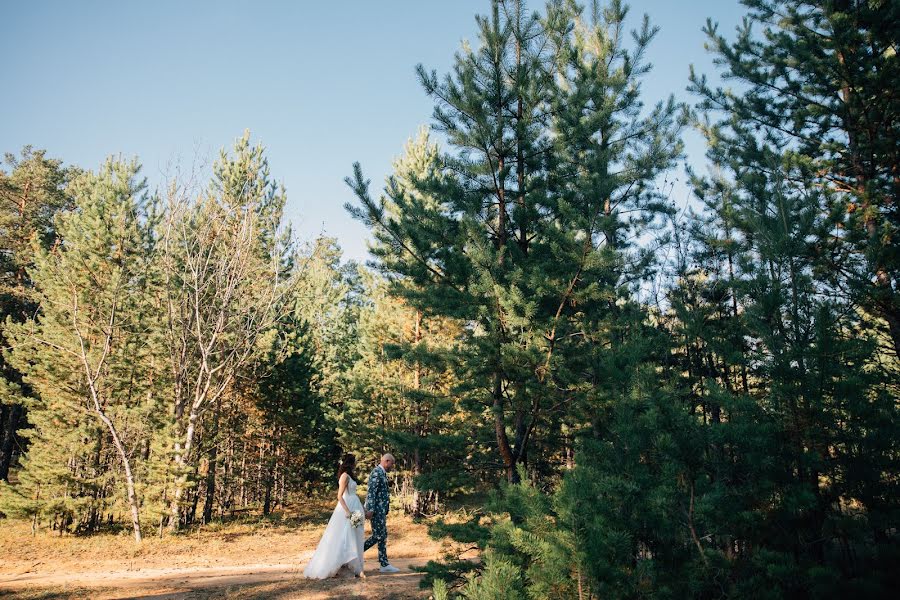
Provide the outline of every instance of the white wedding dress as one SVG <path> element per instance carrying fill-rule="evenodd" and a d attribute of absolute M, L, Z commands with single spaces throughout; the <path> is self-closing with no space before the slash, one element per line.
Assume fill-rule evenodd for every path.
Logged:
<path fill-rule="evenodd" d="M 324 579 L 334 576 L 345 564 L 355 574 L 362 574 L 364 564 L 364 522 L 358 527 L 353 527 L 343 507 L 338 502 L 315 552 L 304 571 L 305 578 Z M 360 511 L 364 516 L 365 512 L 356 492 L 358 484 L 349 477 L 343 499 L 351 512 Z"/>

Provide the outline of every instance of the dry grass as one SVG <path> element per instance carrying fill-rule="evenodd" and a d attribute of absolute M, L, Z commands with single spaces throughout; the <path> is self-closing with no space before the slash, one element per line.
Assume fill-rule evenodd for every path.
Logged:
<path fill-rule="evenodd" d="M 91 536 L 62 536 L 41 530 L 32 538 L 28 522 L 0 521 L 0 593 L 14 591 L 20 598 L 119 598 L 123 597 L 186 598 L 225 597 L 233 598 L 298 597 L 310 598 L 367 597 L 422 598 L 418 587 L 419 576 L 412 573 L 393 579 L 378 577 L 374 548 L 367 553 L 367 571 L 377 573 L 361 583 L 352 577 L 311 584 L 298 575 L 315 548 L 333 507 L 329 503 L 317 502 L 300 510 L 294 510 L 273 519 L 246 517 L 240 521 L 196 528 L 178 535 L 149 536 L 138 547 L 127 531 L 117 534 L 108 533 Z M 426 525 L 393 512 L 388 518 L 389 555 L 398 565 L 420 565 L 440 555 L 441 545 L 427 536 Z M 122 596 L 123 585 L 127 587 L 128 595 Z"/>

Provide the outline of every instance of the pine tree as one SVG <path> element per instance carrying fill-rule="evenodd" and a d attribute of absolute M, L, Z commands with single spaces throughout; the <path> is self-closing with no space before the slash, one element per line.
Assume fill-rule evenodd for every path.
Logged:
<path fill-rule="evenodd" d="M 137 449 L 152 433 L 156 391 L 152 386 L 154 369 L 160 368 L 153 329 L 158 323 L 153 275 L 155 212 L 147 199 L 137 163 L 109 160 L 97 174 L 87 173 L 74 180 L 70 189 L 76 210 L 61 215 L 56 225 L 63 242 L 51 250 L 39 250 L 31 274 L 41 313 L 23 324 L 7 323 L 6 330 L 13 344 L 9 358 L 40 396 L 28 405 L 36 429 L 29 435 L 35 447 L 24 463 L 21 483 L 10 492 L 34 503 L 66 503 L 65 496 L 78 494 L 67 485 L 79 479 L 71 472 L 99 446 L 110 445 L 123 475 L 115 480 L 115 493 L 124 492 L 136 541 L 141 542 L 140 501 L 137 495 Z M 46 460 L 54 456 L 56 464 Z"/>
<path fill-rule="evenodd" d="M 408 291 L 400 291 L 414 309 L 472 324 L 459 356 L 458 393 L 493 433 L 494 458 L 512 482 L 518 477 L 517 465 L 553 461 L 553 448 L 538 456 L 528 452 L 542 448 L 535 434 L 552 422 L 578 384 L 575 363 L 584 355 L 584 327 L 598 314 L 584 314 L 583 306 L 615 306 L 618 287 L 645 267 L 645 257 L 636 255 L 622 261 L 628 237 L 645 229 L 657 204 L 651 181 L 679 154 L 675 121 L 679 108 L 672 102 L 660 105 L 642 119 L 636 83 L 644 72 L 640 54 L 655 32 L 646 24 L 633 54 L 626 52 L 614 32 L 625 13 L 617 3 L 605 14 L 588 15 L 611 22 L 609 30 L 582 21 L 578 6 L 551 2 L 546 19 L 527 13 L 522 2 L 493 2 L 491 16 L 478 18 L 481 46 L 476 50 L 465 48 L 457 57 L 453 73 L 442 80 L 420 67 L 422 85 L 436 101 L 436 128 L 445 133 L 454 152 L 442 154 L 434 167 L 403 184 L 395 177 L 390 180 L 380 201 L 372 200 L 358 164 L 353 179 L 347 179 L 363 205 L 349 210 L 372 227 L 379 247 L 374 250 L 385 271 L 403 279 Z M 642 216 L 626 221 L 620 217 L 627 210 Z M 577 34 L 569 25 L 578 21 Z"/>
<path fill-rule="evenodd" d="M 408 280 L 363 271 L 365 305 L 360 309 L 358 331 L 358 358 L 350 374 L 353 395 L 346 407 L 342 421 L 352 425 L 342 428 L 342 438 L 359 451 L 374 455 L 390 450 L 398 457 L 401 474 L 404 508 L 419 515 L 427 505 L 434 506 L 439 495 L 457 490 L 469 476 L 457 467 L 476 450 L 464 430 L 473 428 L 451 392 L 455 381 L 451 368 L 456 342 L 461 334 L 461 324 L 455 320 L 425 313 L 404 299 L 429 293 Z M 430 176 L 438 176 L 438 147 L 431 141 L 428 129 L 423 127 L 415 139 L 409 140 L 402 157 L 395 161 L 392 182 L 415 203 L 427 210 L 436 210 L 436 204 L 430 196 L 417 190 L 414 182 Z M 371 247 L 373 254 L 387 256 L 389 249 L 377 241 Z M 391 215 L 398 215 L 398 206 L 388 202 L 386 209 Z"/>
<path fill-rule="evenodd" d="M 444 319 L 423 317 L 422 313 L 409 307 L 402 299 L 389 295 L 387 282 L 373 273 L 363 272 L 364 295 L 368 302 L 360 311 L 358 329 L 358 359 L 348 374 L 350 393 L 337 424 L 343 445 L 361 456 L 375 457 L 390 450 L 397 458 L 401 491 L 399 501 L 408 512 L 419 515 L 429 506 L 434 507 L 440 496 L 457 491 L 468 479 L 468 474 L 460 468 L 472 450 L 471 440 L 464 433 L 470 425 L 451 395 L 453 377 L 448 360 L 448 354 L 459 334 L 459 326 Z"/>
<path fill-rule="evenodd" d="M 322 481 L 325 475 L 331 476 L 335 445 L 334 432 L 327 419 L 318 390 L 319 378 L 307 328 L 303 321 L 285 320 L 279 328 L 278 336 L 268 360 L 269 372 L 257 384 L 256 405 L 260 412 L 261 428 L 268 446 L 262 515 L 268 515 L 278 498 L 273 498 L 273 488 L 279 483 L 282 490 L 288 485 L 294 490 L 302 484 L 309 485 Z"/>
<path fill-rule="evenodd" d="M 28 272 L 34 261 L 34 242 L 46 250 L 57 240 L 53 220 L 56 213 L 69 207 L 72 202 L 64 190 L 66 183 L 75 173 L 74 169 L 62 167 L 60 160 L 46 158 L 46 152 L 25 147 L 19 158 L 6 154 L 6 162 L 10 169 L 8 174 L 0 171 L 0 247 L 3 251 L 0 261 L 0 313 L 5 321 L 7 315 L 18 322 L 33 314 L 36 307 Z M 30 395 L 30 390 L 23 385 L 21 375 L 4 360 L 0 364 L 0 390 L 0 480 L 8 480 L 14 450 L 17 441 L 24 443 L 24 438 L 17 437 L 17 430 L 26 426 L 26 417 L 21 397 Z"/>
<path fill-rule="evenodd" d="M 895 180 L 888 174 L 896 163 L 896 100 L 888 93 L 899 74 L 892 48 L 897 12 L 889 3 L 745 2 L 751 13 L 731 43 L 709 25 L 710 46 L 728 75 L 742 84 L 735 90 L 710 89 L 703 77 L 692 76 L 692 88 L 701 95 L 706 118 L 700 125 L 709 142 L 709 158 L 719 171 L 715 177 L 693 181 L 711 214 L 711 233 L 700 237 L 701 257 L 722 253 L 713 238 L 720 236 L 739 251 L 728 254 L 729 273 L 698 269 L 709 281 L 704 290 L 730 293 L 737 336 L 752 344 L 735 343 L 731 352 L 711 342 L 708 326 L 698 331 L 708 360 L 707 379 L 729 392 L 742 390 L 755 411 L 721 416 L 723 429 L 741 428 L 762 440 L 775 464 L 763 461 L 754 471 L 735 472 L 726 459 L 740 459 L 735 447 L 719 443 L 716 471 L 710 474 L 743 493 L 745 526 L 730 526 L 729 536 L 710 536 L 731 567 L 743 569 L 735 592 L 751 596 L 763 585 L 777 594 L 825 597 L 866 593 L 876 597 L 892 587 L 885 565 L 897 551 L 883 535 L 897 508 L 885 500 L 897 485 L 887 474 L 897 467 L 885 441 L 895 437 L 890 397 L 897 393 L 871 331 L 874 320 L 894 342 L 887 353 L 896 354 L 896 243 Z M 873 469 L 861 468 L 857 452 L 865 452 Z M 767 493 L 777 499 L 769 509 L 760 501 Z M 742 378 L 723 376 L 732 367 Z"/>
<path fill-rule="evenodd" d="M 321 236 L 302 248 L 296 260 L 298 271 L 298 280 L 292 296 L 292 308 L 295 318 L 303 323 L 306 330 L 306 342 L 310 344 L 319 378 L 317 386 L 331 418 L 336 415 L 345 399 L 347 386 L 344 377 L 358 358 L 356 347 L 357 325 L 362 293 L 357 264 L 342 261 L 342 251 L 336 238 Z"/>
<path fill-rule="evenodd" d="M 891 339 L 894 355 L 900 353 L 900 296 L 898 292 L 898 182 L 897 177 L 900 101 L 892 91 L 900 87 L 900 67 L 896 54 L 900 9 L 892 2 L 744 0 L 749 12 L 732 42 L 725 38 L 711 22 L 707 24 L 708 45 L 725 76 L 737 82 L 735 89 L 712 88 L 702 75 L 692 74 L 692 89 L 702 97 L 701 108 L 722 116 L 721 122 L 714 123 L 710 134 L 721 163 L 737 161 L 746 169 L 772 170 L 766 153 L 789 156 L 791 164 L 785 183 L 799 189 L 811 184 L 828 191 L 820 199 L 820 209 L 829 215 L 820 225 L 823 234 L 815 251 L 820 267 L 830 271 L 833 285 L 853 295 L 857 302 L 880 318 Z"/>

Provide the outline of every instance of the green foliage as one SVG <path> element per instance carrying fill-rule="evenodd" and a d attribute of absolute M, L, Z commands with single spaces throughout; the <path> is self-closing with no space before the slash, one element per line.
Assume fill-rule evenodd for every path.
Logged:
<path fill-rule="evenodd" d="M 678 107 L 671 99 L 643 115 L 636 90 L 645 69 L 640 57 L 655 32 L 646 24 L 637 35 L 636 48 L 629 52 L 611 30 L 625 15 L 619 6 L 587 16 L 571 4 L 551 3 L 545 18 L 527 12 L 522 2 L 492 2 L 492 15 L 478 18 L 481 46 L 458 53 L 452 73 L 443 79 L 419 67 L 419 75 L 426 92 L 435 99 L 435 126 L 447 136 L 451 149 L 441 154 L 422 140 L 389 180 L 382 199 L 373 199 L 359 165 L 349 182 L 362 206 L 347 206 L 353 215 L 372 227 L 379 266 L 395 285 L 390 289 L 427 317 L 438 316 L 465 324 L 454 359 L 455 395 L 479 425 L 471 455 L 485 471 L 499 464 L 509 480 L 515 480 L 518 464 L 548 465 L 556 459 L 561 428 L 577 426 L 560 418 L 558 407 L 590 394 L 583 372 L 591 367 L 584 362 L 603 335 L 613 330 L 619 301 L 627 305 L 627 286 L 645 273 L 651 257 L 629 242 L 647 232 L 663 207 L 651 181 L 680 155 Z"/>
<path fill-rule="evenodd" d="M 4 322 L 8 317 L 19 323 L 34 313 L 36 305 L 28 270 L 33 266 L 36 248 L 48 249 L 57 239 L 54 223 L 55 214 L 70 207 L 71 199 L 65 191 L 66 184 L 78 171 L 74 169 L 62 167 L 61 161 L 47 158 L 44 151 L 24 147 L 19 159 L 10 154 L 5 157 L 10 173 L 0 171 L 0 246 L 3 250 L 0 260 L 0 317 Z M 0 357 L 0 480 L 7 480 L 15 449 L 26 445 L 27 439 L 16 432 L 26 425 L 23 403 L 23 399 L 32 396 L 32 391 L 22 380 L 21 374 L 4 359 Z M 6 341 L 0 332 L 0 339 L 6 347 Z"/>
<path fill-rule="evenodd" d="M 256 406 L 261 414 L 261 429 L 266 432 L 267 439 L 277 452 L 284 456 L 283 467 L 287 471 L 286 484 L 296 489 L 333 481 L 336 443 L 333 427 L 326 416 L 319 390 L 320 375 L 315 365 L 315 355 L 309 337 L 308 326 L 303 322 L 290 320 L 283 324 L 275 356 L 266 361 L 273 365 L 268 374 L 257 383 Z"/>
<path fill-rule="evenodd" d="M 62 198 L 73 198 L 73 209 L 62 214 L 51 229 L 61 240 L 51 248 L 42 247 L 45 238 L 35 238 L 36 259 L 27 276 L 34 281 L 34 316 L 22 325 L 8 318 L 5 333 L 12 348 L 4 360 L 27 375 L 21 384 L 9 380 L 1 387 L 5 398 L 24 396 L 32 428 L 19 433 L 31 446 L 15 475 L 15 484 L 3 487 L 1 508 L 7 515 L 33 517 L 35 526 L 47 523 L 60 530 L 93 531 L 130 505 L 137 538 L 141 516 L 162 529 L 193 522 L 200 503 L 205 521 L 257 501 L 266 511 L 286 501 L 288 491 L 306 490 L 331 475 L 338 450 L 325 399 L 339 386 L 348 359 L 333 342 L 351 337 L 353 318 L 327 318 L 306 302 L 313 298 L 324 308 L 337 298 L 315 282 L 340 260 L 328 242 L 310 254 L 295 251 L 289 229 L 281 225 L 285 193 L 270 181 L 265 153 L 245 135 L 216 164 L 208 191 L 195 198 L 177 181 L 169 186 L 165 203 L 146 196 L 136 162 L 109 161 L 98 174 L 86 173 L 72 180 Z M 30 172 L 43 155 L 27 156 Z M 16 189 L 4 176 L 4 190 Z M 42 169 L 59 169 L 51 160 Z"/>
<path fill-rule="evenodd" d="M 432 589 L 433 593 L 434 600 L 449 600 L 449 594 L 447 586 L 442 579 L 435 581 Z"/>
<path fill-rule="evenodd" d="M 469 600 L 516 600 L 524 597 L 521 574 L 518 568 L 508 560 L 489 551 L 484 554 L 484 568 L 478 577 L 471 577 L 461 592 L 461 596 Z"/>
<path fill-rule="evenodd" d="M 24 307 L 16 309 L 12 304 L 20 304 L 32 300 L 27 270 L 34 262 L 34 245 L 47 249 L 57 240 L 54 218 L 57 213 L 71 207 L 71 198 L 65 190 L 67 184 L 77 173 L 76 169 L 62 167 L 61 161 L 45 157 L 47 152 L 26 146 L 19 158 L 7 153 L 5 160 L 10 169 L 9 174 L 0 172 L 0 244 L 6 250 L 0 260 L 0 275 L 4 313 L 13 315 L 17 321 L 23 318 Z"/>
<path fill-rule="evenodd" d="M 421 514 L 429 505 L 433 509 L 437 494 L 452 494 L 471 485 L 471 480 L 459 466 L 465 461 L 468 443 L 463 432 L 468 425 L 451 393 L 454 378 L 450 370 L 449 356 L 460 334 L 460 327 L 451 320 L 423 317 L 422 313 L 409 307 L 402 299 L 388 294 L 386 280 L 372 273 L 362 273 L 363 294 L 368 302 L 359 309 L 356 346 L 357 360 L 348 374 L 349 395 L 343 407 L 338 426 L 343 444 L 364 457 L 375 457 L 386 451 L 392 452 L 399 461 L 400 476 L 407 488 L 400 499 L 410 513 Z"/>
<path fill-rule="evenodd" d="M 495 598 L 512 589 L 520 597 L 839 597 L 856 594 L 883 597 L 896 585 L 887 562 L 896 556 L 896 403 L 894 348 L 877 347 L 881 335 L 893 336 L 893 217 L 885 167 L 892 164 L 895 107 L 882 99 L 865 115 L 858 99 L 881 93 L 898 71 L 882 22 L 894 18 L 887 4 L 748 2 L 754 19 L 770 26 L 758 41 L 748 23 L 731 45 L 710 28 L 712 45 L 731 74 L 749 89 L 713 90 L 697 77 L 693 88 L 706 98 L 701 109 L 722 111 L 721 123 L 701 125 L 708 136 L 715 177 L 692 179 L 705 210 L 674 229 L 675 277 L 665 307 L 647 312 L 619 282 L 644 273 L 651 257 L 623 242 L 623 227 L 654 227 L 655 198 L 647 197 L 637 220 L 620 221 L 615 211 L 600 211 L 602 243 L 585 263 L 573 252 L 539 268 L 548 282 L 556 271 L 583 265 L 585 292 L 572 295 L 586 343 L 574 357 L 554 348 L 553 382 L 567 387 L 569 404 L 557 421 L 562 438 L 546 437 L 557 448 L 576 437 L 573 466 L 547 494 L 529 482 L 507 488 L 498 504 L 487 553 L 496 564 L 462 590 Z M 626 11 L 615 1 L 607 9 L 582 12 L 568 3 L 550 4 L 545 27 L 566 67 L 555 121 L 563 186 L 555 186 L 554 169 L 547 169 L 545 193 L 568 202 L 566 216 L 577 215 L 578 198 L 607 198 L 623 173 L 640 173 L 639 164 L 654 164 L 654 152 L 617 174 L 607 168 L 610 148 L 592 154 L 594 138 L 583 136 L 582 125 L 615 134 L 617 123 L 604 119 L 604 110 L 584 112 L 603 93 L 618 90 L 637 108 L 638 88 L 621 82 L 645 72 L 636 59 L 617 72 L 592 61 L 612 48 Z M 426 78 L 426 87 L 450 105 L 478 80 L 474 73 L 456 85 Z M 464 142 L 463 115 L 438 109 L 436 118 L 456 145 Z M 501 362 L 512 387 L 529 384 L 529 373 Z M 368 203 L 370 220 L 388 232 L 402 230 Z M 485 57 L 502 29 L 483 18 Z M 639 54 L 653 33 L 646 24 L 635 36 Z M 383 264 L 409 278 L 415 271 L 396 269 L 396 250 Z M 878 134 L 860 138 L 865 124 L 881 123 Z M 516 3 L 498 3 L 506 15 L 515 14 Z M 565 165 L 587 165 L 585 179 Z M 446 162 L 457 174 L 474 165 Z M 540 323 L 540 310 L 533 310 L 528 323 Z M 540 298 L 536 289 L 518 298 Z"/>
<path fill-rule="evenodd" d="M 794 0 L 745 0 L 749 13 L 732 41 L 725 38 L 713 23 L 707 23 L 708 46 L 725 75 L 737 84 L 727 89 L 710 87 L 704 75 L 691 73 L 691 89 L 701 96 L 700 108 L 708 115 L 702 127 L 710 141 L 710 158 L 717 164 L 730 167 L 745 180 L 781 169 L 785 171 L 784 185 L 797 194 L 816 189 L 821 232 L 812 252 L 830 283 L 852 295 L 853 299 L 881 318 L 876 325 L 889 336 L 893 355 L 900 353 L 900 299 L 896 287 L 900 257 L 897 232 L 900 220 L 896 206 L 897 139 L 900 126 L 900 103 L 892 92 L 900 83 L 900 67 L 896 53 L 896 33 L 900 12 L 895 2 L 810 2 Z"/>
<path fill-rule="evenodd" d="M 357 164 L 348 183 L 359 200 L 348 211 L 372 229 L 375 272 L 344 262 L 336 240 L 324 237 L 298 248 L 281 220 L 287 194 L 271 180 L 264 150 L 244 136 L 214 166 L 211 183 L 198 198 L 175 183 L 163 208 L 145 195 L 136 164 L 110 160 L 98 174 L 72 172 L 28 148 L 0 178 L 0 306 L 6 319 L 0 397 L 3 423 L 15 422 L 12 405 L 28 407 L 28 450 L 11 484 L 0 483 L 0 511 L 65 530 L 90 531 L 129 502 L 162 529 L 192 523 L 202 500 L 204 520 L 260 504 L 265 515 L 294 493 L 331 485 L 339 452 L 357 452 L 361 472 L 384 450 L 397 454 L 399 503 L 416 515 L 499 491 L 467 518 L 437 518 L 429 533 L 454 541 L 448 556 L 421 569 L 436 598 L 881 598 L 898 588 L 898 458 L 897 123 L 897 3 L 745 0 L 751 13 L 730 41 L 708 24 L 709 46 L 734 87 L 718 89 L 691 75 L 712 172 L 690 175 L 698 204 L 680 223 L 656 183 L 680 156 L 685 110 L 671 99 L 649 108 L 642 105 L 641 83 L 651 70 L 643 57 L 656 32 L 645 16 L 629 39 L 627 6 L 554 0 L 534 14 L 520 0 L 494 0 L 478 23 L 478 47 L 463 46 L 447 76 L 417 69 L 447 146 L 435 144 L 426 128 L 409 143 L 377 199 Z M 656 306 L 646 302 L 647 283 L 658 274 L 667 280 Z M 481 551 L 481 561 L 463 560 L 468 551 Z"/>
<path fill-rule="evenodd" d="M 57 217 L 56 230 L 64 242 L 50 250 L 38 249 L 30 276 L 41 311 L 38 316 L 20 324 L 8 319 L 5 330 L 12 347 L 6 359 L 24 374 L 24 380 L 38 395 L 28 402 L 31 452 L 22 462 L 18 485 L 6 491 L 14 497 L 8 504 L 11 514 L 50 515 L 63 528 L 94 529 L 107 510 L 118 508 L 130 492 L 112 470 L 124 467 L 127 474 L 137 473 L 138 457 L 158 426 L 158 397 L 153 382 L 159 374 L 159 317 L 155 303 L 153 257 L 155 213 L 144 192 L 145 183 L 137 178 L 139 165 L 110 159 L 97 174 L 86 172 L 72 181 L 69 189 L 76 208 Z M 134 469 L 123 460 L 132 454 Z"/>

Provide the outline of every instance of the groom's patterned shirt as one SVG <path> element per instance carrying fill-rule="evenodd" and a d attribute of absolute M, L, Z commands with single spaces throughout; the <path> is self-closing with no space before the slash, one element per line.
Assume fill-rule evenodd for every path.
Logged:
<path fill-rule="evenodd" d="M 372 471 L 369 477 L 365 506 L 366 511 L 370 510 L 377 516 L 386 516 L 389 511 L 389 490 L 387 476 L 381 465 L 377 465 Z"/>

